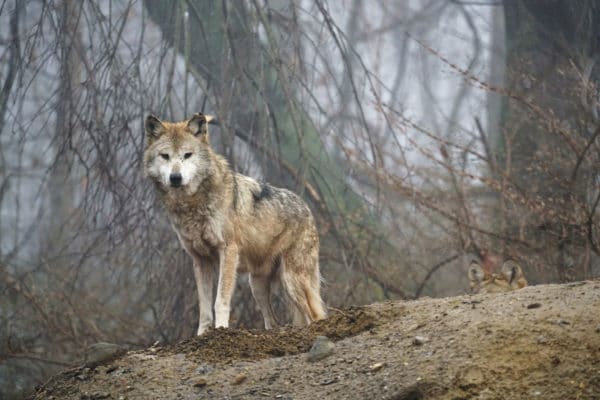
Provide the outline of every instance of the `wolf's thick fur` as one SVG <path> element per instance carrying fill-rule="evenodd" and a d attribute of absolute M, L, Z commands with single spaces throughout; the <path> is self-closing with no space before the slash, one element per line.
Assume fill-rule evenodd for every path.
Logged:
<path fill-rule="evenodd" d="M 301 324 L 324 318 L 325 313 L 320 294 L 320 277 L 318 261 L 319 243 L 318 235 L 310 209 L 300 197 L 290 191 L 259 183 L 252 178 L 233 172 L 224 158 L 214 152 L 209 145 L 208 124 L 211 118 L 198 113 L 189 120 L 180 122 L 163 122 L 151 115 L 147 117 L 145 124 L 147 139 L 144 161 L 145 173 L 154 183 L 181 243 L 192 258 L 198 293 L 200 314 L 198 336 L 213 324 L 213 278 L 218 264 L 218 283 L 214 309 L 216 327 L 228 327 L 231 297 L 235 286 L 237 272 L 248 272 L 252 292 L 264 317 L 264 326 L 268 329 L 277 324 L 270 303 L 271 283 L 278 277 L 294 308 L 294 323 Z"/>

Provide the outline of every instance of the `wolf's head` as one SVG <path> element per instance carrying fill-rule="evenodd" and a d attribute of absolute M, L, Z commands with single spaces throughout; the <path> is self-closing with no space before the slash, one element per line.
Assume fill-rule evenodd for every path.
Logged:
<path fill-rule="evenodd" d="M 181 190 L 189 194 L 196 192 L 200 183 L 214 172 L 208 136 L 208 124 L 213 118 L 200 113 L 196 113 L 188 121 L 176 122 L 161 121 L 156 117 L 150 114 L 145 120 L 145 131 L 147 136 L 146 149 L 144 155 L 144 166 L 145 174 L 152 179 L 163 189 L 169 191 Z"/>
<path fill-rule="evenodd" d="M 513 260 L 508 260 L 503 263 L 500 274 L 492 273 L 482 268 L 478 261 L 473 260 L 469 266 L 468 273 L 471 289 L 473 293 L 493 293 L 510 291 L 519 289 L 527 286 L 527 282 L 524 276 L 520 265 Z"/>

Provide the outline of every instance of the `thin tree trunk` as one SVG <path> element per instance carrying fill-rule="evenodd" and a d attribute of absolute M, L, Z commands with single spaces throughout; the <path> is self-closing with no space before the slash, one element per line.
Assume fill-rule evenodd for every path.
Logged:
<path fill-rule="evenodd" d="M 75 194 L 73 170 L 73 153 L 71 149 L 75 133 L 75 113 L 77 101 L 76 88 L 80 80 L 80 63 L 75 47 L 79 41 L 78 24 L 81 8 L 80 2 L 76 0 L 64 0 L 61 5 L 60 54 L 60 78 L 56 111 L 56 141 L 54 145 L 56 154 L 48 182 L 49 190 L 50 211 L 48 243 L 50 255 L 61 254 L 60 248 L 66 246 L 68 239 L 68 228 L 74 208 L 74 198 Z"/>

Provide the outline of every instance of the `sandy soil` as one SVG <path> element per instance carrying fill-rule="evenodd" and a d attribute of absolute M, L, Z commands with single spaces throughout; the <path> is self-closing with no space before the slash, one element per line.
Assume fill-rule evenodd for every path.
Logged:
<path fill-rule="evenodd" d="M 397 400 L 440 399 L 600 399 L 600 280 L 561 285 L 540 285 L 505 294 L 464 296 L 438 299 L 423 298 L 416 301 L 392 302 L 331 312 L 329 318 L 305 328 L 286 328 L 272 331 L 214 330 L 200 337 L 192 338 L 175 345 L 128 352 L 120 358 L 94 368 L 74 368 L 54 377 L 36 391 L 34 399 L 258 399 L 393 399 Z M 309 362 L 306 354 L 317 335 L 324 335 L 336 342 L 333 354 L 321 361 Z"/>

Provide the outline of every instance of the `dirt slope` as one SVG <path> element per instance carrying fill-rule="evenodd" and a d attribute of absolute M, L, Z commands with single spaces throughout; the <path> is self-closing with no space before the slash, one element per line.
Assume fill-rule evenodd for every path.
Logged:
<path fill-rule="evenodd" d="M 288 328 L 276 331 L 216 330 L 173 346 L 129 352 L 119 359 L 92 369 L 77 368 L 54 377 L 34 395 L 34 399 L 254 399 L 411 399 L 600 399 L 600 280 L 562 285 L 540 285 L 505 294 L 468 296 L 377 304 L 366 307 L 330 312 L 330 318 L 303 329 Z M 336 342 L 333 355 L 320 361 L 309 363 L 305 355 L 317 335 L 326 335 Z"/>

